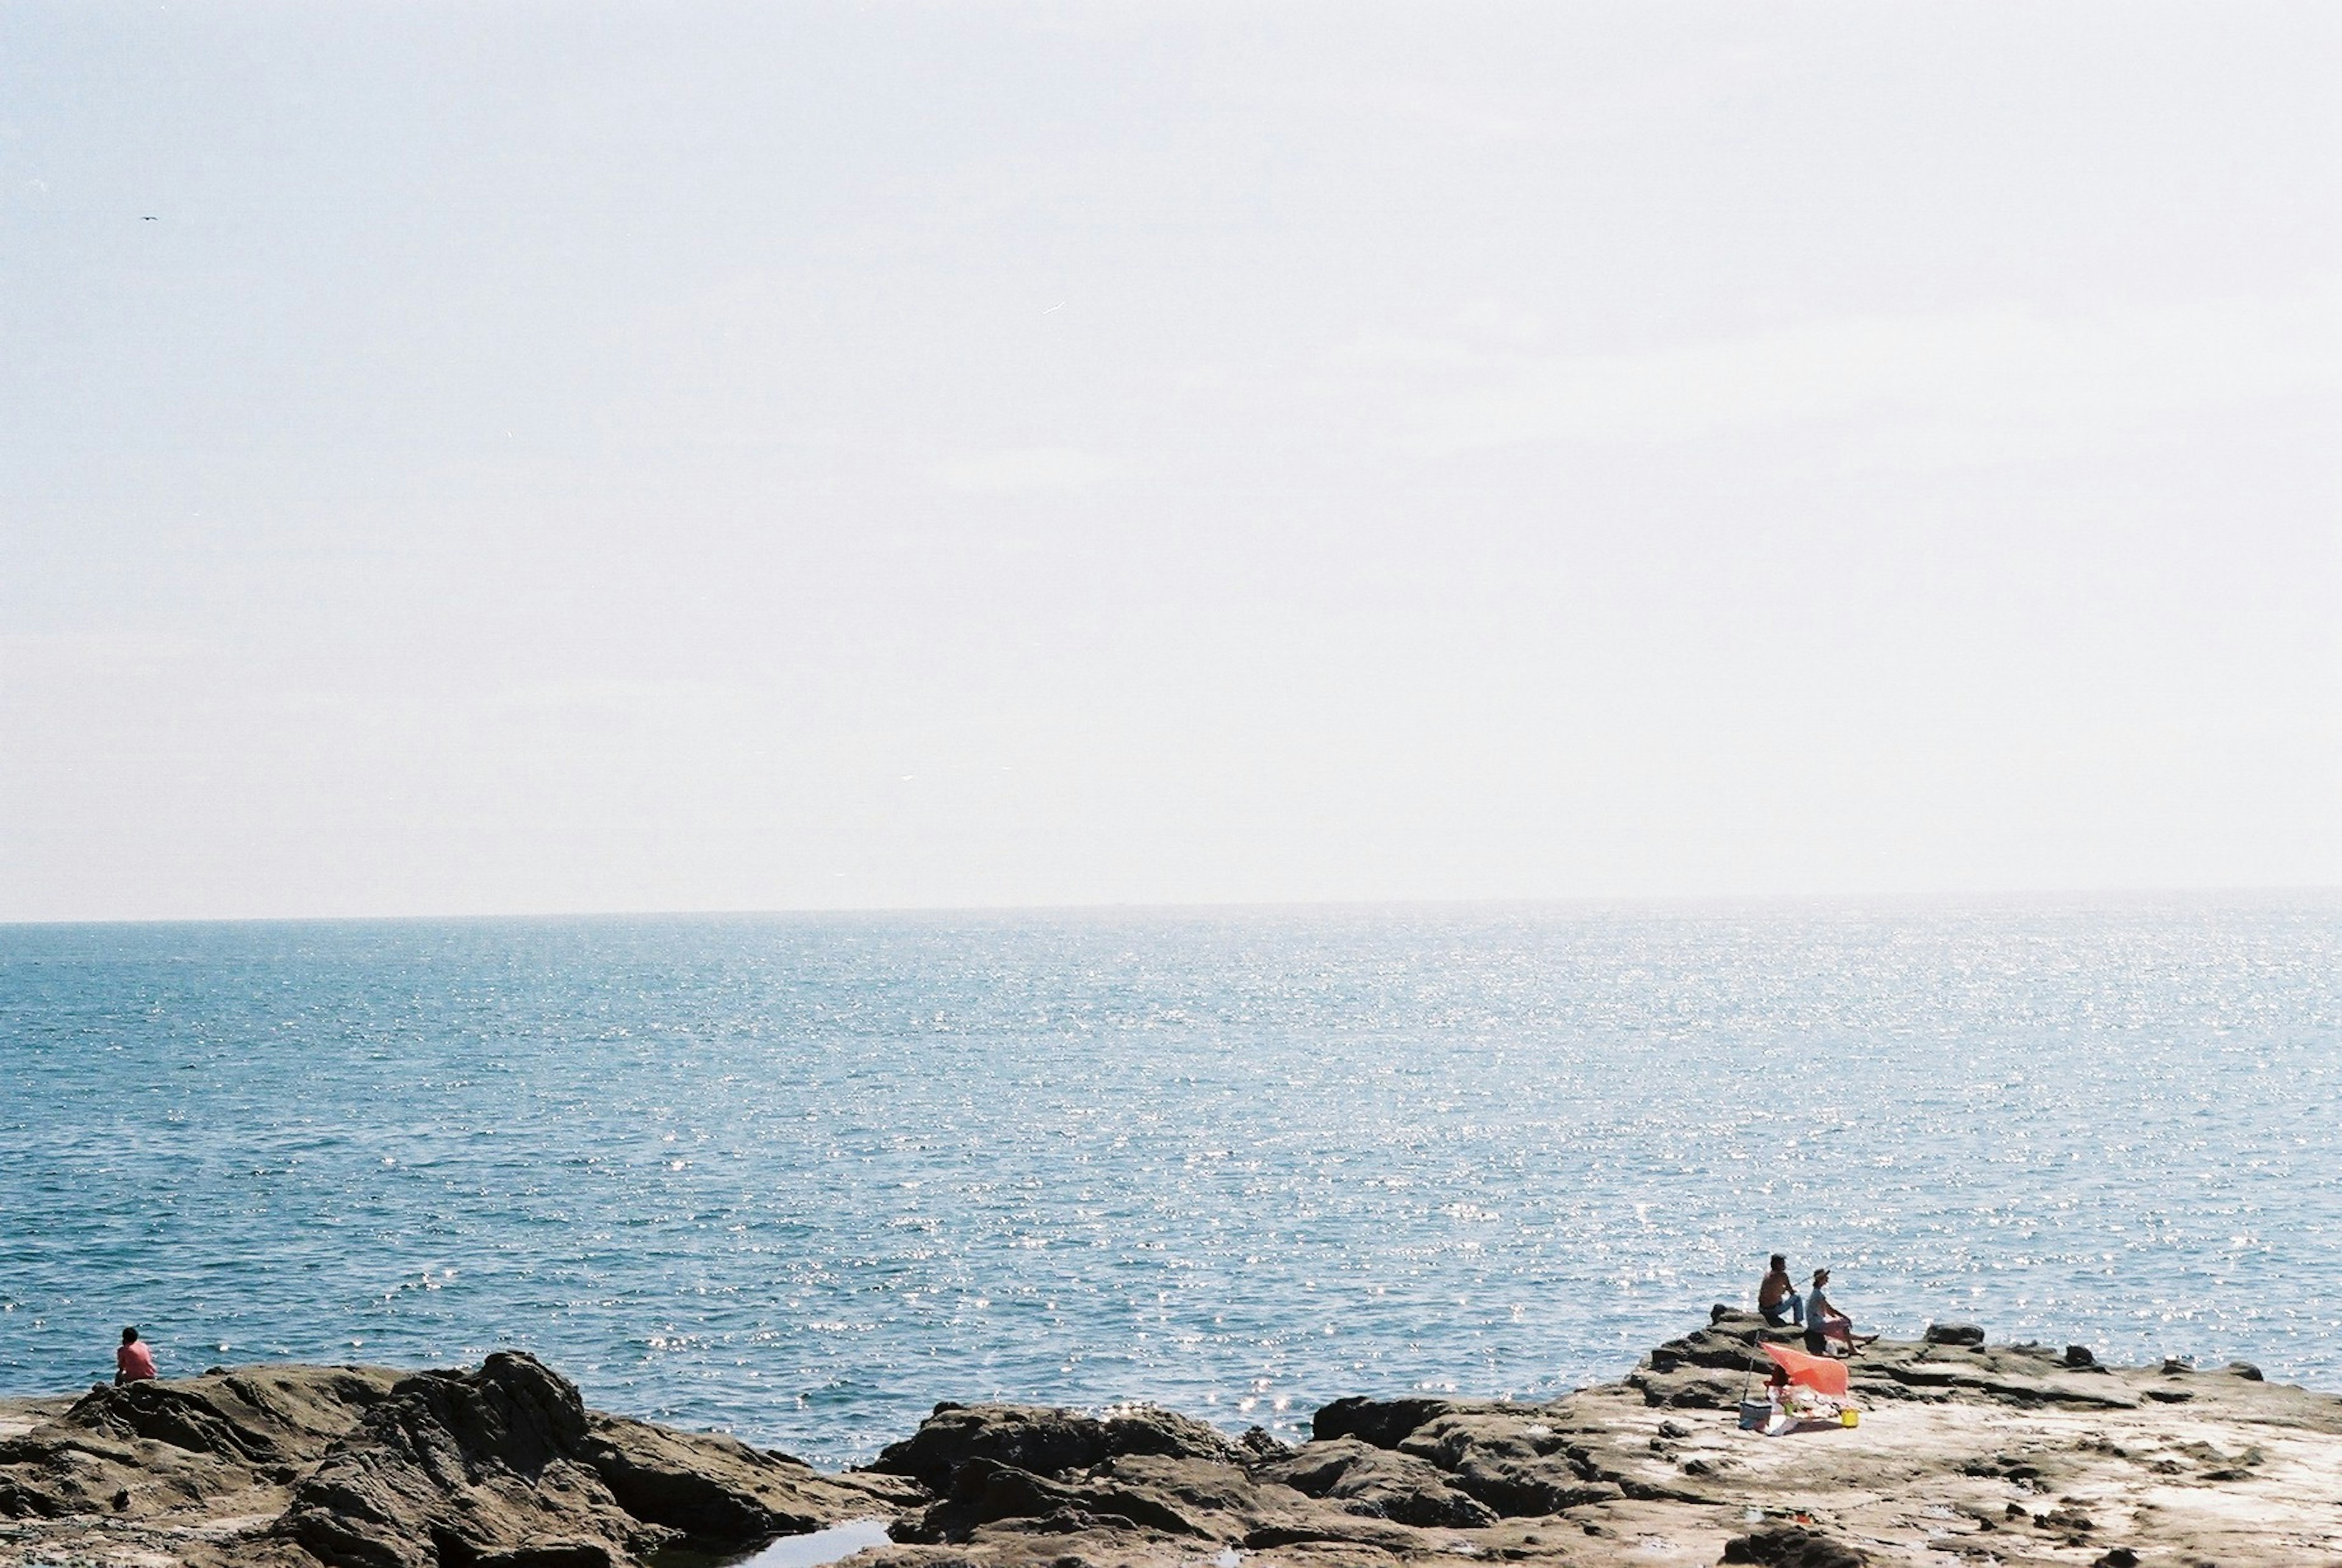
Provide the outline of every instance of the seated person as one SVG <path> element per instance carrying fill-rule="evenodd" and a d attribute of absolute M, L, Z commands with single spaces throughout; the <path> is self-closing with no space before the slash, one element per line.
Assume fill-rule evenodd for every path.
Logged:
<path fill-rule="evenodd" d="M 1841 1342 L 1849 1354 L 1858 1346 L 1873 1343 L 1878 1335 L 1858 1336 L 1854 1333 L 1852 1319 L 1829 1303 L 1823 1289 L 1830 1277 L 1828 1269 L 1816 1269 L 1807 1307 L 1805 1343 L 1807 1353 L 1818 1355 L 1834 1353 L 1829 1347 L 1832 1339 Z"/>
<path fill-rule="evenodd" d="M 140 1342 L 135 1327 L 125 1327 L 122 1333 L 122 1341 L 117 1352 L 117 1371 L 115 1381 L 117 1385 L 158 1378 L 158 1372 L 148 1347 Z"/>
<path fill-rule="evenodd" d="M 1770 1268 L 1760 1285 L 1758 1299 L 1759 1311 L 1769 1326 L 1782 1327 L 1793 1323 L 1801 1325 L 1806 1322 L 1806 1303 L 1795 1290 L 1786 1265 L 1785 1255 L 1776 1253 L 1770 1257 Z"/>
<path fill-rule="evenodd" d="M 1768 1436 L 1794 1430 L 1805 1423 L 1833 1422 L 1840 1419 L 1840 1403 L 1812 1390 L 1791 1383 L 1787 1372 L 1777 1364 L 1768 1380 L 1767 1394 L 1774 1412 L 1763 1429 Z"/>

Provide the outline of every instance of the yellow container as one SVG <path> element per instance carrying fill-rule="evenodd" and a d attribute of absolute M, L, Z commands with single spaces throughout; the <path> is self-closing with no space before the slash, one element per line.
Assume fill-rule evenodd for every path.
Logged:
<path fill-rule="evenodd" d="M 1858 1412 L 1850 1406 L 1843 1410 L 1841 1414 L 1842 1425 L 1850 1428 L 1858 1426 L 1859 1423 Z"/>

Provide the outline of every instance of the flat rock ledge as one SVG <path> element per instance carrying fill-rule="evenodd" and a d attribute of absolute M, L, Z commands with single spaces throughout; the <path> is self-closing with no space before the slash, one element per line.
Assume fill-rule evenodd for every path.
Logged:
<path fill-rule="evenodd" d="M 1974 1325 L 1938 1324 L 1920 1343 L 1876 1343 L 1848 1363 L 1860 1425 L 1769 1438 L 1738 1428 L 1737 1403 L 1760 1338 L 1786 1339 L 1752 1315 L 1717 1307 L 1704 1326 L 1656 1348 L 1624 1379 L 1540 1404 L 1424 1397 L 1342 1399 L 1322 1408 L 1298 1447 L 1147 1406 L 1088 1413 L 1020 1405 L 946 1403 L 866 1469 L 835 1476 L 720 1435 L 691 1434 L 585 1409 L 575 1387 L 525 1354 L 494 1354 L 477 1371 L 403 1373 L 377 1368 L 253 1367 L 50 1401 L 0 1402 L 0 1568 L 695 1568 L 739 1561 L 772 1541 L 849 1520 L 886 1517 L 891 1542 L 845 1560 L 856 1568 L 1217 1568 L 1514 1563 L 1648 1568 L 1715 1563 L 1838 1568 L 1865 1564 L 2066 1564 L 2100 1568 L 2342 1567 L 2342 1398 L 2267 1383 L 2251 1366 L 2107 1368 L 2080 1347 L 1993 1346 Z"/>

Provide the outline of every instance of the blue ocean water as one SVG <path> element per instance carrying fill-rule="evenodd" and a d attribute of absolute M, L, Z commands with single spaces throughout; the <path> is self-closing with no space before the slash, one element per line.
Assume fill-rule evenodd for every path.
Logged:
<path fill-rule="evenodd" d="M 1645 1348 L 1751 1294 L 1767 1251 L 1834 1268 L 1833 1298 L 1891 1333 L 1951 1317 L 2123 1359 L 2247 1357 L 2283 1378 L 2342 1387 L 2342 896 L 1916 906 L 1497 907 L 0 928 L 0 1390 L 55 1392 L 106 1374 L 120 1324 L 139 1323 L 170 1373 L 265 1357 L 454 1365 L 505 1344 L 540 1353 L 607 1408 L 737 1433 L 832 1465 L 866 1457 L 943 1398 L 1163 1403 L 1226 1424 L 1290 1430 L 1332 1396 L 1426 1388 L 1531 1398 L 1617 1374 Z"/>

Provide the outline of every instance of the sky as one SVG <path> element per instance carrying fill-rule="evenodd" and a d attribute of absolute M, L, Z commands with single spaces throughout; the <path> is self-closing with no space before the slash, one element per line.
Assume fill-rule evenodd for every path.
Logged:
<path fill-rule="evenodd" d="M 833 5 L 11 4 L 0 9 L 0 920 L 1365 900 L 1664 898 L 2342 885 L 2342 11 L 2325 4 Z"/>

